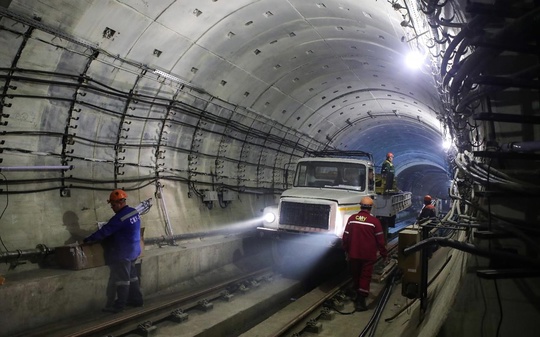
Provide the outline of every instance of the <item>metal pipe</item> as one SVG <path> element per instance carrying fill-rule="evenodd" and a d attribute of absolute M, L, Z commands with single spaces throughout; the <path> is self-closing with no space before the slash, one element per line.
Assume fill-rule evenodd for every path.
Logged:
<path fill-rule="evenodd" d="M 0 252 L 0 263 L 8 263 L 27 260 L 35 263 L 40 261 L 46 256 L 54 253 L 54 248 L 49 248 L 43 244 L 38 244 L 35 249 L 30 249 Z"/>
<path fill-rule="evenodd" d="M 528 142 L 512 142 L 500 145 L 503 152 L 533 152 L 540 151 L 540 141 L 530 141 Z"/>
<path fill-rule="evenodd" d="M 476 113 L 472 116 L 474 120 L 481 120 L 485 121 L 489 120 L 494 121 L 510 123 L 535 124 L 540 124 L 540 117 L 536 116 L 528 116 L 511 114 L 497 113 L 482 112 L 480 113 Z"/>
<path fill-rule="evenodd" d="M 540 260 L 531 258 L 517 254 L 501 251 L 487 250 L 479 248 L 474 245 L 452 239 L 435 237 L 434 237 L 421 241 L 414 245 L 403 249 L 402 253 L 406 256 L 418 251 L 427 246 L 438 244 L 441 246 L 448 246 L 465 252 L 484 257 L 493 259 L 494 258 L 498 258 L 506 260 L 511 260 L 522 263 L 525 263 L 536 268 L 540 268 Z"/>
<path fill-rule="evenodd" d="M 169 244 L 174 243 L 175 240 L 184 240 L 221 235 L 242 234 L 248 233 L 256 230 L 256 226 L 251 227 L 240 229 L 221 229 L 205 232 L 199 232 L 150 238 L 143 239 L 145 244 L 154 244 L 165 243 Z M 42 261 L 44 257 L 55 253 L 55 248 L 50 248 L 43 244 L 38 244 L 35 249 L 19 249 L 12 251 L 0 252 L 0 263 L 10 263 L 20 261 L 29 261 L 32 263 L 37 263 Z"/>

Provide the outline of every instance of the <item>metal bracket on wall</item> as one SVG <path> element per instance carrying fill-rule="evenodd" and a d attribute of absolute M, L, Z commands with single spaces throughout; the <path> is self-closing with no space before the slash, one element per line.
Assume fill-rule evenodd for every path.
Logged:
<path fill-rule="evenodd" d="M 71 197 L 71 193 L 70 189 L 66 187 L 62 187 L 60 190 L 60 196 L 63 197 Z"/>

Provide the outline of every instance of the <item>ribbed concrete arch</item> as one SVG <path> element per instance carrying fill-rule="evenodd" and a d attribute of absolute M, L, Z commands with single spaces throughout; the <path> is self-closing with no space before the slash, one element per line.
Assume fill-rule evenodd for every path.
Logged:
<path fill-rule="evenodd" d="M 2 55 L 5 102 L 12 104 L 13 116 L 22 116 L 24 111 L 38 111 L 39 118 L 30 115 L 24 120 L 11 119 L 4 164 L 21 163 L 20 153 L 25 153 L 26 164 L 40 163 L 73 165 L 73 169 L 46 181 L 33 174 L 25 176 L 36 185 L 30 190 L 71 191 L 92 191 L 96 197 L 115 186 L 143 196 L 152 195 L 164 184 L 168 203 L 180 206 L 171 214 L 172 219 L 184 219 L 185 207 L 199 208 L 201 191 L 232 189 L 251 204 L 239 214 L 262 208 L 267 201 L 253 198 L 254 194 L 275 197 L 287 184 L 285 170 L 310 151 L 333 148 L 372 152 L 378 166 L 387 151 L 394 151 L 396 166 L 406 163 L 432 161 L 436 167 L 445 168 L 443 151 L 424 156 L 417 141 L 435 148 L 442 134 L 438 113 L 443 109 L 431 74 L 409 72 L 404 69 L 401 58 L 411 47 L 401 39 L 406 33 L 400 23 L 403 17 L 386 2 L 237 1 L 231 2 L 165 1 L 149 6 L 137 1 L 111 1 L 80 3 L 58 0 L 46 6 L 38 2 L 19 0 L 2 10 L 4 23 L 1 36 L 9 47 Z M 210 224 L 216 221 L 212 213 L 200 215 Z M 11 190 L 26 193 L 26 188 L 19 184 Z M 32 19 L 33 15 L 42 17 L 41 21 Z"/>
<path fill-rule="evenodd" d="M 291 168 L 306 154 L 316 150 L 345 149 L 371 152 L 378 170 L 387 152 L 393 152 L 399 189 L 412 192 L 415 206 L 420 206 L 424 194 L 447 200 L 438 204 L 450 207 L 450 188 L 457 212 L 467 221 L 490 228 L 473 241 L 490 249 L 536 258 L 539 215 L 537 209 L 539 155 L 538 84 L 538 1 L 413 0 L 114 0 L 84 1 L 62 0 L 0 0 L 0 202 L 0 252 L 18 252 L 41 245 L 56 247 L 75 242 L 95 230 L 96 222 L 107 220 L 112 213 L 106 201 L 112 188 L 126 189 L 130 205 L 153 197 L 154 207 L 143 217 L 146 238 L 209 232 L 243 223 L 258 224 L 263 208 L 273 204 L 292 179 Z M 440 335 L 477 336 L 479 331 L 504 334 L 521 327 L 520 336 L 539 329 L 525 319 L 538 313 L 528 294 L 537 290 L 534 282 L 517 290 L 506 262 L 493 257 L 489 265 L 499 269 L 492 277 L 510 276 L 495 283 L 501 295 L 477 303 L 457 301 Z M 6 301 L 5 317 L 11 317 L 14 310 L 26 311 L 18 321 L 47 318 L 30 310 L 51 302 L 46 295 L 64 300 L 57 306 L 73 315 L 88 302 L 74 300 L 75 290 L 49 293 L 38 286 L 41 301 L 30 291 Z M 163 264 L 178 267 L 180 276 L 173 278 L 167 270 L 155 289 L 184 281 L 185 265 L 173 254 Z M 205 267 L 235 262 L 242 242 L 219 247 L 219 257 Z M 465 262 L 453 274 L 469 286 L 472 297 L 487 284 L 466 273 Z M 417 72 L 404 67 L 403 58 L 408 51 L 421 51 L 429 55 Z M 410 332 L 428 333 L 442 324 L 435 313 Z M 500 316 L 502 307 L 505 319 L 492 325 L 483 318 Z M 221 195 L 215 205 L 203 199 L 210 192 Z M 452 302 L 444 298 L 437 307 L 446 312 Z M 442 138 L 454 141 L 449 152 L 442 148 Z M 194 265 L 200 266 L 200 257 L 194 253 Z M 205 270 L 194 268 L 189 277 Z M 6 263 L 0 274 L 10 272 Z M 20 298 L 29 299 L 21 307 Z"/>

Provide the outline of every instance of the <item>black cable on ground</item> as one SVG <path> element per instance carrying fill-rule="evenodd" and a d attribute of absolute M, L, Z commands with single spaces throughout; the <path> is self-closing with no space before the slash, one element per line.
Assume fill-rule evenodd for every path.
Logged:
<path fill-rule="evenodd" d="M 417 299 L 415 297 L 415 299 L 408 303 L 392 316 L 388 318 L 385 319 L 385 322 L 389 322 L 396 318 L 398 316 L 411 306 L 411 305 L 415 303 Z M 432 283 L 441 273 L 448 264 L 450 261 L 452 257 L 452 255 L 448 255 L 447 259 L 443 265 L 432 278 L 428 283 L 428 288 Z"/>
<path fill-rule="evenodd" d="M 378 302 L 373 314 L 370 319 L 366 326 L 359 335 L 359 337 L 366 337 L 369 332 L 369 336 L 373 336 L 375 332 L 381 315 L 387 303 L 390 296 L 391 292 L 397 273 L 398 268 L 394 268 L 391 272 L 388 279 L 384 289 L 383 294 Z"/>
<path fill-rule="evenodd" d="M 371 330 L 369 337 L 373 337 L 374 336 L 383 311 L 391 295 L 396 278 L 397 272 L 397 268 L 392 271 L 392 272 L 388 281 L 387 285 L 385 289 L 386 290 L 384 296 L 381 300 L 377 307 L 377 309 L 375 313 L 375 318 Z"/>

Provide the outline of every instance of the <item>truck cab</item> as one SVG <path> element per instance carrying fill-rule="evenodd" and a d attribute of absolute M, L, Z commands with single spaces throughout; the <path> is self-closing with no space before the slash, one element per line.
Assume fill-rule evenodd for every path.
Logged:
<path fill-rule="evenodd" d="M 393 226 L 395 222 L 395 217 L 397 213 L 411 206 L 411 193 L 398 191 L 394 188 L 385 188 L 383 177 L 375 173 L 373 161 L 370 154 L 364 152 L 362 158 L 328 157 L 310 157 L 300 159 L 297 164 L 292 187 L 284 191 L 280 197 L 278 205 L 266 207 L 264 211 L 264 217 L 263 226 L 258 228 L 262 235 L 270 235 L 276 238 L 282 239 L 289 236 L 307 235 L 320 241 L 324 245 L 334 246 L 340 243 L 346 223 L 349 217 L 360 210 L 359 202 L 362 197 L 369 196 L 373 198 L 375 203 L 372 213 L 380 219 L 383 226 Z"/>

